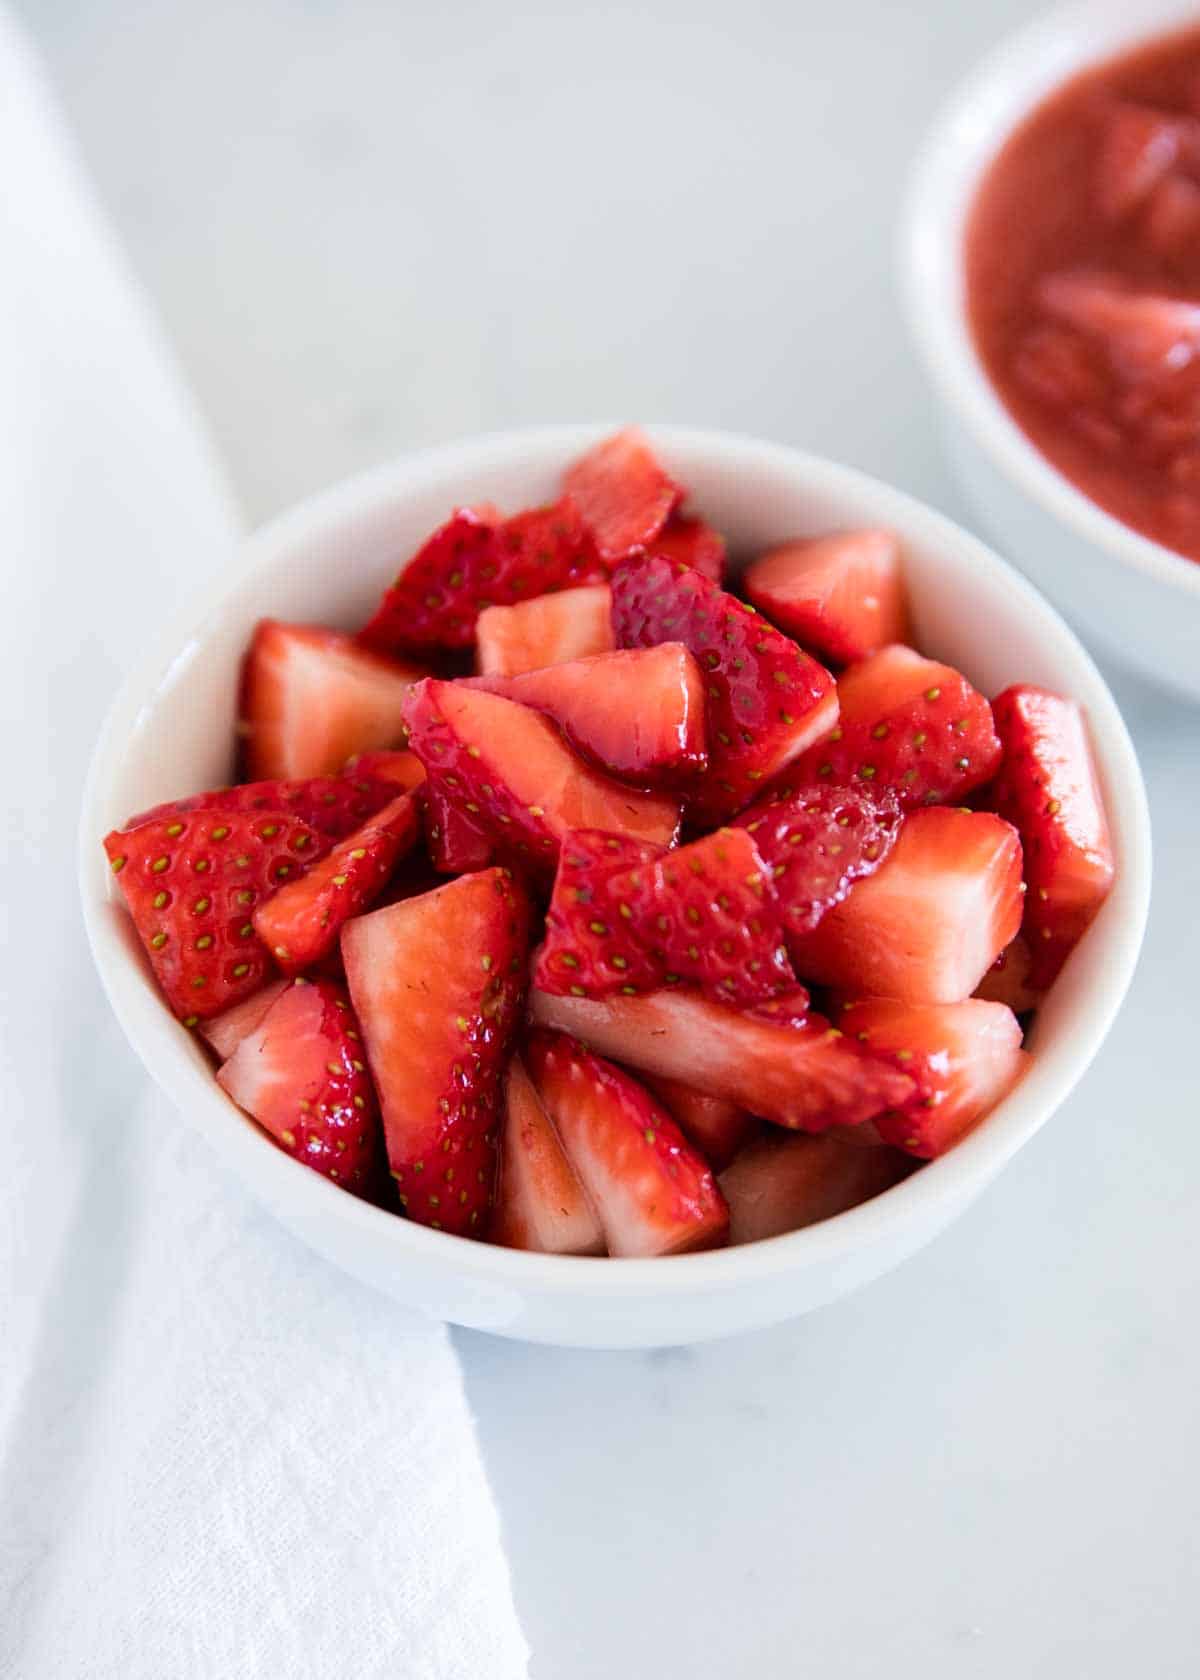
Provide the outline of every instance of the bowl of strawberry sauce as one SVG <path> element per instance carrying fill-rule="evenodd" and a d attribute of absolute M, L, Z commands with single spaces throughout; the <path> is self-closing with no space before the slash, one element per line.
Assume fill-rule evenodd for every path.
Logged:
<path fill-rule="evenodd" d="M 428 1315 L 530 1341 L 613 1347 L 689 1342 L 764 1326 L 829 1301 L 899 1263 L 961 1213 L 1067 1096 L 1100 1046 L 1132 976 L 1147 911 L 1150 848 L 1144 792 L 1130 741 L 1104 681 L 1054 610 L 996 556 L 941 516 L 859 473 L 767 443 L 701 431 L 561 427 L 473 441 L 399 462 L 310 501 L 251 538 L 231 573 L 131 671 L 103 729 L 85 793 L 79 862 L 86 918 L 100 974 L 133 1048 L 182 1112 L 276 1216 L 334 1262 Z"/>
<path fill-rule="evenodd" d="M 904 227 L 904 264 L 909 313 L 916 339 L 943 405 L 947 448 L 981 520 L 1013 557 L 1105 651 L 1192 698 L 1200 697 L 1200 20 L 1189 4 L 1089 0 L 1050 12 L 1001 46 L 962 87 L 935 124 L 915 172 Z"/>

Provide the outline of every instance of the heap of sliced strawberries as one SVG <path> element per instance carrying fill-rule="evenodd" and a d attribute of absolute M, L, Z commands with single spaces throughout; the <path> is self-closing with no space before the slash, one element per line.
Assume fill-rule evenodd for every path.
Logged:
<path fill-rule="evenodd" d="M 635 428 L 604 441 L 570 468 L 556 503 L 504 517 L 489 507 L 458 508 L 405 566 L 360 634 L 272 621 L 258 625 L 244 661 L 240 734 L 244 782 L 144 812 L 104 841 L 111 866 L 166 1002 L 213 1047 L 223 1089 L 284 1150 L 349 1190 L 438 1230 L 546 1252 L 647 1257 L 772 1236 L 841 1212 L 950 1148 L 1004 1097 L 1024 1071 L 1023 1025 L 1097 912 L 1114 876 L 1105 816 L 1079 708 L 1038 688 L 1013 687 L 991 704 L 959 671 L 911 647 L 901 545 L 890 531 L 853 530 L 797 539 L 752 562 L 740 580 L 747 602 L 724 586 L 725 546 Z M 475 650 L 472 675 L 448 675 L 467 649 Z"/>

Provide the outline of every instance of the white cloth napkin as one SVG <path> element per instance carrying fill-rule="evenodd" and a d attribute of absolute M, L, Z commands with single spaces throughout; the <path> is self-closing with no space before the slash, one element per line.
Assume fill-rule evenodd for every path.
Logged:
<path fill-rule="evenodd" d="M 87 1676 L 140 1680 L 387 1676 L 402 1680 L 516 1680 L 527 1671 L 500 1539 L 455 1356 L 446 1335 L 331 1270 L 261 1214 L 145 1080 L 106 1009 L 84 944 L 74 882 L 74 830 L 83 771 L 103 707 L 142 635 L 227 553 L 238 523 L 190 406 L 70 155 L 25 45 L 0 13 L 0 689 L 5 723 L 0 1076 L 0 1673 L 28 1679 Z"/>

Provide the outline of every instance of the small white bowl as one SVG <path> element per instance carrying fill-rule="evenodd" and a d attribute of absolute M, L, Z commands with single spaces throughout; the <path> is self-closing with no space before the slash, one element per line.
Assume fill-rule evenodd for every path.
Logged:
<path fill-rule="evenodd" d="M 553 496 L 563 467 L 604 431 L 598 427 L 559 427 L 477 440 L 407 459 L 317 497 L 260 531 L 185 623 L 168 628 L 125 683 L 103 728 L 89 775 L 82 812 L 80 874 L 85 914 L 96 961 L 117 1016 L 151 1074 L 256 1196 L 303 1239 L 336 1263 L 427 1315 L 514 1337 L 568 1345 L 626 1347 L 684 1343 L 760 1327 L 821 1305 L 887 1270 L 929 1241 L 974 1198 L 1068 1095 L 1099 1048 L 1129 984 L 1142 938 L 1150 885 L 1149 823 L 1140 769 L 1114 700 L 1078 641 L 1033 589 L 975 539 L 923 505 L 854 471 L 774 445 L 715 433 L 656 428 L 651 433 L 669 468 L 694 490 L 697 505 L 747 556 L 799 533 L 857 524 L 891 526 L 901 533 L 920 646 L 961 667 L 988 693 L 1024 679 L 1073 695 L 1086 707 L 1114 834 L 1118 879 L 1108 902 L 1054 988 L 1032 1036 L 1033 1064 L 1019 1088 L 958 1148 L 871 1202 L 818 1226 L 747 1247 L 657 1260 L 594 1260 L 509 1251 L 432 1231 L 365 1204 L 283 1154 L 222 1094 L 204 1051 L 161 1003 L 100 848 L 101 837 L 137 809 L 229 778 L 237 666 L 255 620 L 266 614 L 352 627 L 360 623 L 400 562 L 456 502 L 491 500 L 511 510 Z"/>
<path fill-rule="evenodd" d="M 987 531 L 1097 645 L 1155 680 L 1200 700 L 1200 565 L 1124 525 L 1085 496 L 1040 453 L 1007 412 L 975 352 L 966 312 L 962 254 L 965 223 L 982 176 L 1010 133 L 1043 98 L 1078 72 L 1183 27 L 1200 25 L 1195 0 L 1079 0 L 1040 17 L 1001 44 L 958 89 L 933 126 L 915 168 L 902 222 L 903 280 L 911 329 L 942 406 L 947 452 Z"/>

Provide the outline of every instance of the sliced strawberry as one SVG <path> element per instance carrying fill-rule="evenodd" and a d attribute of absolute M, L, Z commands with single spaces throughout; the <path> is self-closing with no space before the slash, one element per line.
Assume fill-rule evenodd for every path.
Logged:
<path fill-rule="evenodd" d="M 493 844 L 490 836 L 456 805 L 449 802 L 439 787 L 427 788 L 425 800 L 426 841 L 434 869 L 440 874 L 464 874 L 486 868 L 493 862 Z"/>
<path fill-rule="evenodd" d="M 894 643 L 846 672 L 838 682 L 840 716 L 835 730 L 805 754 L 792 771 L 790 782 L 868 783 L 874 788 L 893 788 L 904 805 L 956 802 L 991 778 L 1000 760 L 1000 747 L 987 700 L 955 669 L 924 658 L 907 647 Z"/>
<path fill-rule="evenodd" d="M 257 1028 L 275 1001 L 292 982 L 282 977 L 268 983 L 244 1000 L 197 1026 L 201 1036 L 208 1042 L 222 1062 L 227 1061 L 245 1038 Z"/>
<path fill-rule="evenodd" d="M 707 737 L 711 774 L 688 805 L 697 819 L 711 825 L 742 809 L 769 779 L 833 727 L 837 717 L 837 691 L 827 671 L 750 609 L 697 572 L 659 558 L 647 558 L 622 567 L 613 578 L 613 621 L 618 643 L 624 647 L 648 647 L 664 642 L 682 642 L 694 656 L 703 672 L 707 693 Z"/>
<path fill-rule="evenodd" d="M 873 874 L 855 883 L 842 902 L 831 909 L 812 932 L 789 938 L 796 970 L 804 977 L 858 995 L 890 996 L 913 1002 L 956 1002 L 968 997 L 1020 926 L 1023 904 L 1020 842 L 1015 828 L 991 814 L 941 807 L 910 812 L 889 857 Z"/>
<path fill-rule="evenodd" d="M 363 782 L 368 786 L 382 782 L 399 791 L 411 792 L 425 781 L 424 767 L 413 753 L 406 751 L 373 751 L 354 755 L 342 768 L 341 777 Z"/>
<path fill-rule="evenodd" d="M 1130 383 L 1162 377 L 1200 354 L 1200 304 L 1194 299 L 1144 289 L 1126 277 L 1073 269 L 1046 275 L 1039 284 L 1037 296 L 1042 307 L 1053 319 L 1061 320 L 1101 345 L 1115 372 Z"/>
<path fill-rule="evenodd" d="M 541 1032 L 531 1035 L 527 1055 L 531 1077 L 599 1217 L 609 1253 L 616 1256 L 656 1256 L 715 1246 L 725 1237 L 728 1213 L 709 1167 L 689 1145 L 668 1113 L 631 1077 L 564 1036 Z"/>
<path fill-rule="evenodd" d="M 641 430 L 631 426 L 597 444 L 568 470 L 563 485 L 568 496 L 575 503 L 602 559 L 610 565 L 641 551 L 657 538 L 683 496 L 683 489 L 663 470 Z"/>
<path fill-rule="evenodd" d="M 253 917 L 254 928 L 284 973 L 292 974 L 311 968 L 336 947 L 343 923 L 367 909 L 385 887 L 399 858 L 411 848 L 420 830 L 420 818 L 412 794 L 402 794 L 330 852 L 302 878 L 289 883 L 256 908 Z"/>
<path fill-rule="evenodd" d="M 1123 102 L 1114 108 L 1105 125 L 1096 163 L 1096 196 L 1103 214 L 1114 221 L 1123 219 L 1146 202 L 1156 186 L 1168 176 L 1179 160 L 1186 121 L 1146 106 Z M 1200 124 L 1189 125 L 1200 134 Z"/>
<path fill-rule="evenodd" d="M 908 610 L 897 535 L 887 529 L 857 529 L 791 542 L 771 551 L 749 567 L 742 581 L 748 598 L 769 619 L 819 657 L 841 665 L 864 659 L 889 643 L 909 640 Z"/>
<path fill-rule="evenodd" d="M 596 828 L 668 845 L 677 830 L 679 807 L 673 800 L 636 791 L 593 771 L 567 746 L 555 726 L 526 706 L 463 684 L 430 680 L 413 690 L 406 712 L 412 748 L 426 766 L 430 792 L 440 793 L 447 804 L 480 826 L 507 857 L 540 871 L 553 870 L 562 837 L 576 828 Z"/>
<path fill-rule="evenodd" d="M 148 823 L 173 820 L 204 812 L 261 815 L 284 811 L 290 820 L 310 826 L 330 844 L 344 838 L 397 796 L 395 782 L 375 775 L 348 774 L 344 776 L 312 778 L 293 782 L 271 781 L 241 784 L 169 801 L 129 819 L 123 826 L 124 833 Z"/>
<path fill-rule="evenodd" d="M 649 552 L 671 562 L 685 564 L 720 585 L 723 581 L 726 568 L 727 552 L 724 538 L 702 519 L 675 513 L 651 545 Z"/>
<path fill-rule="evenodd" d="M 362 1058 L 362 1045 L 345 992 L 331 981 L 296 981 L 285 986 L 258 1025 L 247 1035 L 217 1073 L 217 1079 L 236 1104 L 253 1117 L 285 1151 L 309 1167 L 359 1195 L 375 1197 L 382 1181 L 382 1150 L 378 1104 Z"/>
<path fill-rule="evenodd" d="M 643 1074 L 643 1082 L 671 1114 L 687 1139 L 717 1173 L 728 1166 L 757 1125 L 756 1119 L 732 1100 L 704 1092 L 677 1080 Z"/>
<path fill-rule="evenodd" d="M 254 779 L 315 777 L 335 773 L 353 753 L 395 746 L 405 739 L 401 704 L 406 690 L 426 672 L 379 656 L 358 645 L 351 637 L 318 627 L 264 620 L 257 626 L 243 665 L 239 724 L 246 775 Z"/>
<path fill-rule="evenodd" d="M 527 510 L 503 521 L 460 508 L 404 567 L 359 637 L 366 646 L 390 652 L 439 647 L 466 648 L 474 642 L 477 617 L 485 607 L 510 604 L 604 575 L 576 505 L 568 497 L 549 506 Z"/>
<path fill-rule="evenodd" d="M 535 981 L 543 990 L 592 997 L 631 992 L 684 980 L 696 982 L 719 1001 L 748 1005 L 796 985 L 784 947 L 780 910 L 764 864 L 747 830 L 724 828 L 700 840 L 613 873 L 606 861 L 589 869 L 589 853 L 578 848 L 581 839 L 595 851 L 606 836 L 573 835 L 564 844 L 547 922 L 547 937 L 537 960 Z"/>
<path fill-rule="evenodd" d="M 219 1014 L 255 993 L 275 969 L 269 953 L 258 938 L 252 922 L 254 907 L 284 884 L 300 876 L 327 852 L 329 841 L 286 811 L 244 812 L 204 809 L 142 822 L 134 829 L 111 833 L 103 843 L 158 981 L 172 1009 L 189 1025 Z"/>
<path fill-rule="evenodd" d="M 1016 825 L 1023 842 L 1028 889 L 1024 927 L 1034 954 L 1032 982 L 1037 989 L 1049 986 L 1111 889 L 1114 873 L 1113 853 L 1103 801 L 1089 747 L 1085 722 L 1078 705 L 1040 689 L 1019 685 L 1006 690 L 995 702 L 996 720 L 1005 754 L 993 791 L 993 808 Z"/>
<path fill-rule="evenodd" d="M 390 1167 L 410 1219 L 464 1235 L 483 1226 L 494 1189 L 500 1078 L 524 990 L 531 908 L 523 889 L 502 869 L 492 869 L 451 881 L 433 891 L 349 921 L 342 931 L 342 950 L 352 999 L 360 1020 L 380 1100 Z"/>
<path fill-rule="evenodd" d="M 476 625 L 476 657 L 478 671 L 483 675 L 510 676 L 611 651 L 615 647 L 611 622 L 611 594 L 607 583 L 567 589 L 508 606 L 490 606 L 480 612 Z"/>
<path fill-rule="evenodd" d="M 718 1180 L 730 1208 L 730 1244 L 737 1245 L 773 1237 L 829 1219 L 875 1196 L 902 1180 L 912 1169 L 912 1161 L 896 1150 L 881 1147 L 863 1148 L 833 1136 L 803 1136 L 767 1127 L 759 1137 L 751 1141 Z"/>
<path fill-rule="evenodd" d="M 984 976 L 973 995 L 984 1000 L 1004 1004 L 1019 1016 L 1040 1007 L 1045 993 L 1032 985 L 1033 955 L 1025 938 L 1019 935 L 1001 952 Z"/>
<path fill-rule="evenodd" d="M 489 1234 L 490 1240 L 503 1246 L 549 1253 L 604 1254 L 605 1246 L 601 1225 L 518 1054 L 513 1056 L 506 1076 L 503 1133 L 497 1203 Z"/>
<path fill-rule="evenodd" d="M 707 767 L 705 744 L 705 692 L 700 670 L 690 653 L 680 643 L 663 643 L 657 647 L 611 652 L 551 666 L 514 677 L 479 677 L 471 685 L 532 707 L 557 721 L 573 748 L 611 774 L 646 786 L 694 785 L 697 775 Z"/>
<path fill-rule="evenodd" d="M 795 1129 L 821 1131 L 835 1124 L 856 1125 L 889 1108 L 903 1104 L 912 1093 L 912 1083 L 895 1069 L 864 1054 L 818 1015 L 801 1025 L 773 1023 L 759 1011 L 739 1011 L 708 1001 L 697 991 L 669 988 L 638 997 L 613 996 L 600 1001 L 533 991 L 530 1010 L 535 1023 L 574 1035 L 597 1050 L 641 1071 L 683 1081 L 703 1091 L 724 1097 L 767 1119 Z"/>
<path fill-rule="evenodd" d="M 1021 1048 L 1022 1030 L 1011 1010 L 1001 1004 L 972 999 L 952 1004 L 914 1004 L 879 998 L 853 1002 L 840 1011 L 839 1026 L 876 1056 L 893 1062 L 914 1080 L 917 1090 L 907 1103 L 877 1117 L 876 1126 L 885 1141 L 920 1157 L 932 1158 L 945 1152 L 993 1108 L 1020 1078 L 1030 1058 Z"/>
<path fill-rule="evenodd" d="M 872 790 L 821 783 L 795 791 L 778 783 L 771 795 L 747 809 L 735 822 L 750 832 L 771 874 L 783 914 L 783 924 L 788 936 L 810 932 L 833 905 L 842 902 L 854 881 L 874 871 L 890 853 L 901 826 L 900 804 L 891 789 Z"/>

